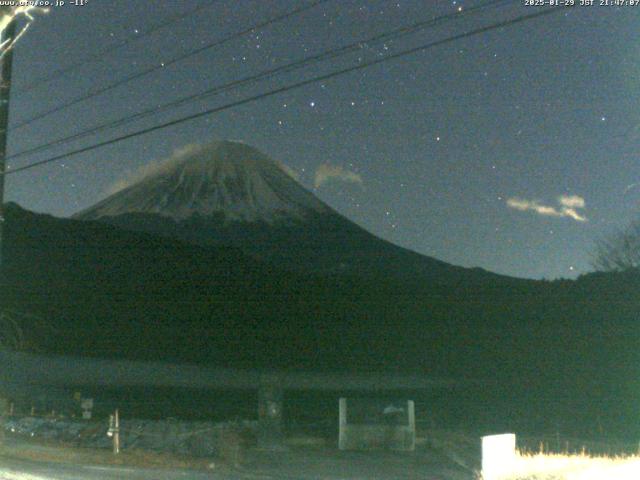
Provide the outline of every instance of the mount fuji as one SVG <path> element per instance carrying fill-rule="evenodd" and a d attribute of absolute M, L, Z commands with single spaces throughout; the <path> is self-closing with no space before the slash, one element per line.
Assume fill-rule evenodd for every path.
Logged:
<path fill-rule="evenodd" d="M 499 276 L 481 270 L 457 267 L 397 246 L 375 236 L 338 213 L 307 190 L 286 172 L 286 168 L 251 146 L 239 142 L 220 141 L 204 146 L 191 148 L 160 165 L 136 182 L 124 188 L 91 207 L 74 215 L 76 220 L 105 222 L 126 229 L 170 237 L 201 246 L 235 246 L 247 254 L 286 269 L 315 273 L 332 273 L 429 277 L 439 281 L 495 278 Z"/>
<path fill-rule="evenodd" d="M 225 141 L 214 143 L 204 147 L 190 147 L 174 158 L 158 166 L 156 171 L 135 184 L 113 195 L 78 215 L 82 219 L 96 219 L 127 214 L 148 214 L 157 215 L 181 222 L 196 216 L 214 218 L 226 225 L 237 223 L 263 223 L 268 225 L 287 224 L 301 222 L 310 217 L 329 213 L 329 208 L 289 176 L 281 166 L 262 153 L 242 143 Z"/>

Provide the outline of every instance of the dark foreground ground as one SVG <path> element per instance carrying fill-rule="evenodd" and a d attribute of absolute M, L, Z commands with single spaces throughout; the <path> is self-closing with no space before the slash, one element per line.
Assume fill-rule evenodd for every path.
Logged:
<path fill-rule="evenodd" d="M 238 480 L 253 479 L 299 479 L 303 480 L 372 479 L 473 480 L 473 472 L 442 452 L 422 443 L 414 453 L 368 452 L 340 452 L 335 447 L 325 445 L 289 446 L 285 451 L 269 452 L 251 449 L 244 452 L 241 464 L 234 466 L 200 460 L 190 465 L 183 459 L 167 459 L 166 465 L 158 465 L 153 459 L 130 452 L 117 459 L 109 452 L 80 450 L 54 445 L 46 445 L 22 438 L 6 437 L 0 448 L 0 480 L 36 480 L 53 479 L 60 480 L 129 479 L 139 480 L 210 479 Z M 144 463 L 157 464 L 151 468 Z"/>

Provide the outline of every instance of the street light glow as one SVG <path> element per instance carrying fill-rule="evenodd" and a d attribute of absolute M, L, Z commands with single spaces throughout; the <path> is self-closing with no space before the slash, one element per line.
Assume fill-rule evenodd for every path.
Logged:
<path fill-rule="evenodd" d="M 48 13 L 48 9 L 34 6 L 14 6 L 12 7 L 0 7 L 0 37 L 2 40 L 0 43 L 0 59 L 9 51 L 13 48 L 22 35 L 27 31 L 34 19 L 31 13 Z M 4 33 L 11 23 L 19 16 L 23 16 L 28 20 L 15 36 L 15 38 L 4 39 Z"/>

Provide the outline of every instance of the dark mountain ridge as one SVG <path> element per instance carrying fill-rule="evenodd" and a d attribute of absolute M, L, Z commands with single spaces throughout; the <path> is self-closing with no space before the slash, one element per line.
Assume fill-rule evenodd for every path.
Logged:
<path fill-rule="evenodd" d="M 393 319 L 386 314 L 401 305 L 408 306 L 424 296 L 435 299 L 453 295 L 467 296 L 499 291 L 503 281 L 481 285 L 474 282 L 403 282 L 387 277 L 360 277 L 344 274 L 305 274 L 277 268 L 273 264 L 259 261 L 234 248 L 193 246 L 178 240 L 125 230 L 104 223 L 69 220 L 34 214 L 10 203 L 6 208 L 5 275 L 11 305 L 51 319 L 64 342 L 57 339 L 46 347 L 56 351 L 95 355 L 161 358 L 188 361 L 231 361 L 243 353 L 236 343 L 260 341 L 266 353 L 282 349 L 283 356 L 299 342 L 319 341 L 316 350 L 339 357 L 329 331 L 335 328 L 335 337 L 344 334 L 353 341 L 359 340 L 350 329 L 355 326 L 371 335 L 377 330 L 395 330 Z M 298 359 L 311 365 L 315 358 L 314 349 L 306 345 L 310 357 Z M 136 332 L 125 341 L 117 328 Z M 182 347 L 175 341 L 175 330 L 185 339 Z M 217 347 L 208 350 L 205 343 L 210 336 Z M 124 347 L 128 342 L 140 342 L 137 347 Z M 366 341 L 361 340 L 363 353 L 367 351 Z M 191 348 L 193 339 L 202 349 Z M 159 348 L 148 348 L 155 342 Z"/>
<path fill-rule="evenodd" d="M 474 280 L 489 281 L 497 275 L 478 269 L 463 269 L 400 247 L 378 238 L 336 212 L 299 184 L 276 162 L 252 147 L 237 142 L 221 141 L 202 147 L 194 147 L 186 153 L 160 165 L 152 172 L 133 184 L 74 216 L 77 220 L 97 220 L 127 229 L 176 238 L 192 244 L 207 246 L 233 245 L 248 254 L 287 269 L 307 272 L 402 276 L 406 278 L 418 277 L 445 283 Z"/>

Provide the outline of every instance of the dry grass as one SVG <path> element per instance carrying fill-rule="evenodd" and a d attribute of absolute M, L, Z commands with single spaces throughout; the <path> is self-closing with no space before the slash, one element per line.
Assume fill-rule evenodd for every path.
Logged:
<path fill-rule="evenodd" d="M 572 455 L 539 453 L 535 454 L 524 454 L 520 453 L 517 457 L 511 475 L 499 478 L 501 480 L 640 480 L 640 456 L 621 456 L 617 457 L 595 456 L 584 454 L 576 454 Z"/>
<path fill-rule="evenodd" d="M 613 442 L 586 442 L 573 439 L 568 443 L 577 450 L 566 450 L 574 453 L 550 453 L 542 450 L 540 440 L 533 437 L 526 444 L 540 446 L 541 451 L 519 451 L 510 475 L 498 478 L 501 480 L 640 480 L 640 454 L 631 454 L 635 450 L 632 445 Z M 480 471 L 479 461 L 481 454 L 479 435 L 466 432 L 455 432 L 443 430 L 429 429 L 421 432 L 426 441 L 426 445 L 442 452 L 451 460 L 469 470 Z M 477 472 L 477 478 L 482 479 L 481 475 Z M 606 454 L 606 452 L 617 452 L 614 454 Z M 560 444 L 564 446 L 565 442 L 561 440 Z M 599 453 L 588 453 L 595 451 Z"/>

